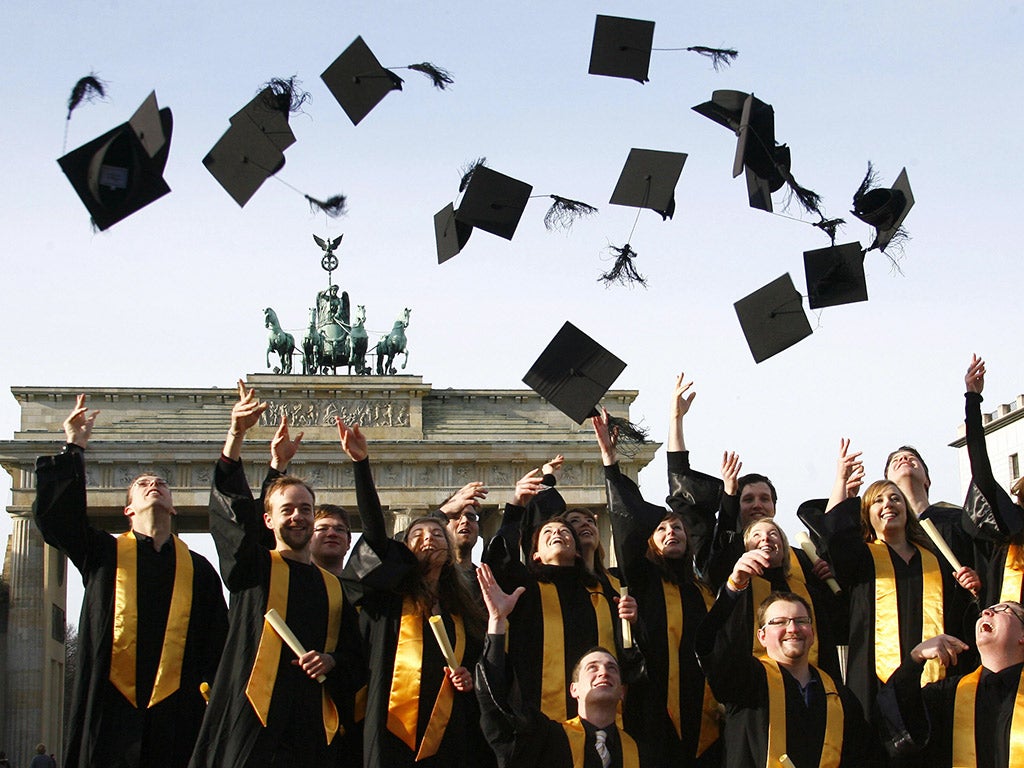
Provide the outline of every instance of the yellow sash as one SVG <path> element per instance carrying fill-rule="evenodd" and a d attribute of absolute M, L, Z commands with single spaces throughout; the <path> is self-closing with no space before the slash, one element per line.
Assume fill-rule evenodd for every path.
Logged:
<path fill-rule="evenodd" d="M 786 580 L 789 590 L 806 600 L 808 605 L 813 605 L 802 569 L 795 552 L 790 549 L 790 573 Z M 768 596 L 772 590 L 771 582 L 761 577 L 754 576 L 751 580 L 752 616 L 756 617 L 758 607 Z M 811 664 L 816 666 L 819 660 L 818 629 L 816 614 L 812 614 L 814 637 L 809 653 L 808 659 Z M 752 654 L 760 658 L 767 658 L 766 651 L 757 638 L 758 627 L 754 625 L 752 643 Z M 756 625 L 756 619 L 751 623 Z"/>
<path fill-rule="evenodd" d="M 423 657 L 423 624 L 425 619 L 416 601 L 407 595 L 403 601 L 403 605 L 388 705 L 387 728 L 413 751 L 417 751 L 416 761 L 433 756 L 439 748 L 451 715 L 455 690 L 449 676 L 445 676 L 433 706 L 428 724 L 418 750 L 416 745 Z M 457 660 L 461 665 L 465 651 L 466 636 L 461 616 L 452 614 L 456 638 L 454 651 Z"/>
<path fill-rule="evenodd" d="M 116 564 L 112 650 L 109 680 L 134 707 L 139 707 L 136 698 L 136 685 L 138 626 L 138 608 L 137 539 L 130 530 L 116 539 Z M 147 708 L 152 707 L 178 690 L 180 686 L 182 666 L 192 604 L 193 566 L 190 553 L 184 542 L 172 535 L 175 553 L 175 570 L 167 622 L 158 666 Z"/>
<path fill-rule="evenodd" d="M 781 763 L 781 757 L 787 753 L 787 733 L 785 688 L 781 670 L 777 662 L 768 658 L 759 659 L 765 668 L 768 691 L 769 709 L 768 742 L 766 768 L 777 768 Z M 826 725 L 819 764 L 819 768 L 838 768 L 842 752 L 844 725 L 844 711 L 835 684 L 829 675 L 822 670 L 818 669 L 825 695 L 826 707 Z"/>
<path fill-rule="evenodd" d="M 556 585 L 546 582 L 538 582 L 543 621 L 543 649 L 540 710 L 549 718 L 556 721 L 565 721 L 567 716 L 565 699 L 567 686 L 565 660 L 564 621 Z M 614 653 L 616 648 L 611 618 L 612 609 L 600 586 L 587 587 L 595 613 L 598 630 L 598 644 Z"/>
<path fill-rule="evenodd" d="M 679 651 L 682 637 L 684 620 L 680 589 L 677 585 L 666 580 L 662 580 L 665 609 L 668 662 L 667 698 L 666 708 L 677 735 L 681 739 L 681 727 Z M 714 700 L 709 687 L 705 681 L 703 693 L 701 722 L 697 750 L 698 757 L 719 738 L 720 732 L 718 703 Z M 707 591 L 702 589 L 701 594 L 708 609 L 715 598 Z"/>
<path fill-rule="evenodd" d="M 875 602 L 874 647 L 876 676 L 885 683 L 901 663 L 898 601 L 894 567 L 891 559 L 894 555 L 884 541 L 877 540 L 867 546 L 874 562 L 875 582 Z M 944 630 L 943 609 L 943 590 L 942 579 L 937 558 L 926 549 L 914 545 L 920 554 L 923 592 L 920 598 L 922 606 L 922 640 L 942 634 Z M 922 686 L 929 682 L 934 682 L 944 677 L 944 667 L 934 658 L 926 662 L 921 682 Z"/>
<path fill-rule="evenodd" d="M 579 716 L 562 722 L 562 726 L 567 738 L 571 751 L 574 768 L 582 768 L 585 764 L 585 747 L 586 733 Z M 639 768 L 638 748 L 635 742 L 622 728 L 617 726 L 622 750 L 622 762 L 623 768 Z"/>
<path fill-rule="evenodd" d="M 954 702 L 954 714 L 952 756 L 954 768 L 977 768 L 975 729 L 975 707 L 977 688 L 980 678 L 982 667 L 977 669 L 961 678 L 957 685 Z M 1009 766 L 1024 766 L 1024 686 L 1024 674 L 1021 674 L 1011 719 L 1009 753 Z"/>
<path fill-rule="evenodd" d="M 1024 553 L 1019 545 L 1010 543 L 1005 559 L 1000 598 L 1000 602 L 1012 601 L 1020 602 L 1022 595 L 1022 588 L 1024 584 Z"/>
<path fill-rule="evenodd" d="M 282 640 L 268 622 L 264 621 L 260 640 L 252 670 L 245 689 L 247 697 L 254 709 L 262 725 L 266 727 L 282 649 Z M 287 563 L 278 551 L 270 551 L 271 566 L 266 610 L 275 609 L 283 621 L 287 622 L 287 613 L 290 573 Z M 339 578 L 320 568 L 328 600 L 328 622 L 324 653 L 332 653 L 335 649 L 339 633 L 343 601 L 343 595 Z M 341 729 L 338 713 L 335 704 L 325 688 L 321 685 L 322 715 L 328 745 Z"/>

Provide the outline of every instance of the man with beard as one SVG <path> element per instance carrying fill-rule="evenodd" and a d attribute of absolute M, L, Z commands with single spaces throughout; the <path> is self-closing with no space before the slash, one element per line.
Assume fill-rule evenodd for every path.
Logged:
<path fill-rule="evenodd" d="M 1024 765 L 1024 689 L 1021 672 L 1024 662 L 1024 609 L 1019 602 L 1005 601 L 983 610 L 975 628 L 976 645 L 981 658 L 981 666 L 965 676 L 949 678 L 920 687 L 921 674 L 926 660 L 935 659 L 949 667 L 968 646 L 951 635 L 940 635 L 925 641 L 915 647 L 892 676 L 879 696 L 879 706 L 899 754 L 922 752 L 921 764 L 942 768 L 967 765 L 979 768 L 1002 768 Z"/>
<path fill-rule="evenodd" d="M 239 381 L 239 400 L 232 409 L 230 429 L 215 471 L 210 510 L 211 532 L 218 550 L 223 581 L 233 595 L 229 632 L 219 675 L 211 693 L 210 705 L 190 764 L 196 768 L 232 768 L 285 765 L 297 768 L 347 764 L 345 755 L 338 755 L 339 735 L 353 716 L 346 709 L 364 675 L 355 612 L 345 599 L 338 578 L 312 564 L 309 544 L 314 528 L 314 492 L 304 481 L 290 476 L 278 477 L 265 488 L 262 519 L 247 483 L 240 457 L 245 432 L 256 424 L 267 406 Z M 296 659 L 263 615 L 273 609 L 281 616 L 306 651 Z M 272 551 L 264 547 L 261 530 L 271 529 L 276 544 Z"/>
<path fill-rule="evenodd" d="M 85 454 L 98 411 L 89 412 L 81 394 L 63 426 L 68 443 L 61 454 L 37 460 L 37 496 L 33 513 L 45 541 L 65 553 L 81 572 L 85 586 L 79 630 L 79 659 L 65 749 L 67 768 L 106 766 L 117 768 L 180 768 L 188 763 L 205 710 L 199 684 L 213 681 L 227 630 L 227 612 L 216 572 L 206 559 L 193 552 L 171 532 L 175 510 L 167 480 L 152 474 L 139 475 L 129 486 L 124 512 L 131 530 L 117 537 L 93 527 L 87 518 Z"/>
<path fill-rule="evenodd" d="M 439 509 L 454 546 L 453 553 L 457 567 L 466 578 L 466 583 L 472 595 L 483 605 L 475 573 L 476 567 L 472 560 L 472 553 L 479 539 L 481 514 L 480 510 L 481 500 L 486 498 L 488 490 L 482 482 L 476 481 L 466 484 L 442 503 Z"/>
<path fill-rule="evenodd" d="M 758 548 L 745 553 L 698 631 L 696 650 L 716 700 L 726 706 L 725 768 L 760 768 L 766 765 L 778 765 L 782 756 L 787 755 L 798 768 L 828 764 L 847 767 L 877 764 L 866 752 L 871 742 L 861 707 L 848 689 L 808 661 L 814 637 L 810 605 L 795 593 L 773 592 L 757 607 L 758 640 L 765 649 L 766 659 L 751 655 L 749 634 L 743 622 L 733 619 L 741 593 L 749 587 L 750 579 L 769 565 L 769 557 Z"/>

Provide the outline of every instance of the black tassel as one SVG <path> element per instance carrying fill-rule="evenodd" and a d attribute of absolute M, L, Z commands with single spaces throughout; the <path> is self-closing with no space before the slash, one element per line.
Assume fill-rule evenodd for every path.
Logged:
<path fill-rule="evenodd" d="M 462 167 L 461 171 L 462 175 L 459 188 L 460 193 L 464 191 L 468 186 L 476 169 L 486 163 L 486 157 L 481 157 L 476 160 Z"/>
<path fill-rule="evenodd" d="M 421 73 L 426 75 L 432 80 L 434 87 L 440 90 L 444 90 L 454 82 L 449 72 L 428 62 L 422 62 L 422 63 L 410 65 L 407 68 Z"/>
<path fill-rule="evenodd" d="M 321 201 L 314 198 L 309 195 L 304 195 L 310 206 L 311 211 L 315 212 L 320 211 L 324 212 L 329 217 L 335 218 L 346 213 L 347 199 L 345 195 L 336 195 L 329 198 L 325 201 Z"/>
<path fill-rule="evenodd" d="M 106 83 L 98 78 L 92 71 L 88 76 L 79 79 L 73 88 L 68 100 L 68 111 L 66 120 L 70 120 L 72 112 L 84 101 L 91 103 L 97 99 L 103 99 L 106 95 Z"/>
<path fill-rule="evenodd" d="M 871 162 L 869 160 L 866 174 L 860 185 L 854 194 L 853 201 L 854 208 L 858 208 L 861 200 L 866 193 L 877 185 L 877 178 Z"/>
<path fill-rule="evenodd" d="M 841 218 L 831 219 L 823 219 L 820 221 L 811 225 L 820 229 L 826 233 L 830 238 L 832 246 L 835 246 L 835 242 L 838 229 L 846 224 L 845 220 Z"/>
<path fill-rule="evenodd" d="M 646 278 L 636 270 L 633 260 L 638 255 L 628 243 L 622 247 L 610 246 L 610 250 L 617 254 L 615 262 L 609 271 L 601 275 L 597 281 L 604 282 L 607 288 L 614 283 L 625 285 L 636 283 L 646 287 Z"/>
<path fill-rule="evenodd" d="M 547 230 L 560 229 L 566 231 L 570 230 L 573 224 L 577 219 L 595 214 L 599 209 L 588 204 L 554 195 L 550 195 L 554 202 L 545 214 L 544 223 Z"/>
<path fill-rule="evenodd" d="M 612 435 L 618 452 L 630 458 L 636 455 L 641 447 L 649 441 L 649 430 L 631 422 L 626 419 L 609 414 L 609 431 Z"/>
<path fill-rule="evenodd" d="M 789 190 L 797 199 L 806 211 L 815 214 L 824 219 L 821 209 L 821 199 L 820 195 L 810 189 L 804 188 L 796 182 L 792 175 L 787 173 L 786 180 Z"/>
<path fill-rule="evenodd" d="M 694 52 L 710 58 L 712 62 L 713 69 L 719 72 L 721 67 L 731 65 L 732 61 L 738 57 L 738 51 L 734 49 L 720 49 L 703 46 L 693 46 L 686 48 L 687 51 Z"/>
<path fill-rule="evenodd" d="M 265 104 L 267 108 L 281 112 L 286 116 L 300 111 L 303 104 L 311 98 L 310 94 L 299 87 L 301 83 L 295 75 L 287 79 L 273 78 L 261 86 L 261 91 L 269 88 L 271 92 L 267 97 Z"/>

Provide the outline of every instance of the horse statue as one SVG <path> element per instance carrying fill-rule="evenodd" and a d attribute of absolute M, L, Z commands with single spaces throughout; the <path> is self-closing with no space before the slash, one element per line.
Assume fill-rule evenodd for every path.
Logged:
<path fill-rule="evenodd" d="M 303 340 L 303 375 L 316 374 L 319 370 L 322 345 L 322 335 L 316 326 L 317 311 L 314 307 L 310 312 L 310 321 L 306 335 Z"/>
<path fill-rule="evenodd" d="M 404 331 L 409 325 L 411 309 L 405 308 L 401 317 L 396 320 L 390 333 L 379 340 L 376 346 L 376 371 L 378 375 L 394 375 L 398 372 L 393 366 L 394 358 L 398 355 L 404 353 L 405 357 L 401 367 L 404 370 L 408 361 L 408 351 L 406 347 L 407 339 Z"/>
<path fill-rule="evenodd" d="M 276 352 L 280 358 L 280 368 L 274 368 L 274 373 L 290 374 L 292 369 L 292 355 L 295 349 L 294 337 L 282 329 L 275 311 L 270 307 L 264 309 L 265 327 L 270 329 L 268 336 L 268 346 L 266 356 L 267 369 L 271 367 L 270 356 L 272 352 Z"/>
<path fill-rule="evenodd" d="M 349 331 L 347 342 L 348 374 L 351 375 L 353 366 L 357 375 L 366 375 L 370 373 L 370 368 L 366 365 L 365 360 L 368 343 L 368 335 L 365 327 L 366 313 L 364 305 L 358 305 L 355 319 Z"/>

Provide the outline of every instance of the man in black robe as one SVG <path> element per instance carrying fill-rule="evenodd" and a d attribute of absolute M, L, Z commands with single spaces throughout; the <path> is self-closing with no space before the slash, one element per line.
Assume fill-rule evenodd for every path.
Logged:
<path fill-rule="evenodd" d="M 596 648 L 584 654 L 575 665 L 569 694 L 577 701 L 578 716 L 561 723 L 550 719 L 517 699 L 513 682 L 508 680 L 505 653 L 505 636 L 508 624 L 507 618 L 525 588 L 520 587 L 510 595 L 501 590 L 486 563 L 478 568 L 478 576 L 489 616 L 485 647 L 476 671 L 476 688 L 481 710 L 481 724 L 502 768 L 524 768 L 542 765 L 548 768 L 635 768 L 639 765 L 637 744 L 616 725 L 617 711 L 625 693 L 618 661 L 607 649 Z"/>
<path fill-rule="evenodd" d="M 888 746 L 896 755 L 917 754 L 922 757 L 919 764 L 937 768 L 947 768 L 953 765 L 973 765 L 979 768 L 1007 768 L 1024 764 L 1024 690 L 1021 685 L 1021 671 L 1024 666 L 1024 609 L 1019 603 L 1008 601 L 984 609 L 976 624 L 976 642 L 982 665 L 971 674 L 946 679 L 920 687 L 920 677 L 926 661 L 935 658 L 948 667 L 969 646 L 951 635 L 940 635 L 916 645 L 879 694 L 879 708 L 888 727 Z"/>
<path fill-rule="evenodd" d="M 338 577 L 311 564 L 309 544 L 313 529 L 314 492 L 301 480 L 283 475 L 265 489 L 265 510 L 261 516 L 247 482 L 240 458 L 244 433 L 257 423 L 266 406 L 239 382 L 239 402 L 233 407 L 230 430 L 216 468 L 211 499 L 211 532 L 218 550 L 222 577 L 232 596 L 230 625 L 223 661 L 191 763 L 194 768 L 260 768 L 267 766 L 294 768 L 347 765 L 339 750 L 341 730 L 351 723 L 354 692 L 365 678 L 354 609 L 344 597 Z M 278 612 L 306 652 L 297 657 L 263 618 L 271 607 Z M 276 543 L 273 552 L 264 545 L 263 530 L 272 529 Z"/>
<path fill-rule="evenodd" d="M 227 611 L 216 572 L 206 559 L 192 552 L 170 532 L 175 510 L 166 480 L 149 474 L 136 478 L 129 487 L 125 511 L 131 531 L 117 538 L 90 525 L 87 515 L 84 455 L 98 411 L 88 411 L 82 394 L 63 426 L 68 443 L 60 455 L 38 458 L 35 519 L 45 541 L 65 553 L 82 574 L 85 590 L 79 627 L 79 659 L 65 745 L 66 768 L 181 768 L 187 764 L 206 708 L 199 684 L 213 681 L 227 630 Z"/>
<path fill-rule="evenodd" d="M 724 731 L 725 768 L 761 768 L 785 753 L 797 768 L 817 768 L 824 749 L 838 754 L 838 765 L 851 767 L 875 764 L 867 751 L 872 743 L 862 709 L 849 690 L 807 661 L 814 636 L 810 608 L 803 599 L 792 593 L 772 592 L 758 609 L 759 638 L 769 658 L 760 660 L 751 655 L 749 629 L 735 615 L 741 593 L 748 588 L 751 576 L 768 565 L 765 553 L 754 549 L 742 555 L 733 574 L 697 632 L 696 650 L 716 700 L 727 707 Z"/>

